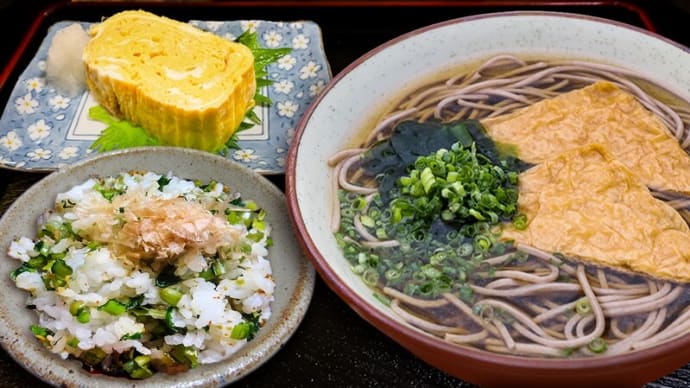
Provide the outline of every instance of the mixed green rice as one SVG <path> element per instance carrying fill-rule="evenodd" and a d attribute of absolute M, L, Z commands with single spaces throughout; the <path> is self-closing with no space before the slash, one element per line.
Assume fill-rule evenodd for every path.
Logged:
<path fill-rule="evenodd" d="M 29 328 L 46 348 L 62 357 L 80 359 L 87 370 L 139 379 L 148 377 L 157 372 L 179 373 L 202 364 L 214 363 L 228 358 L 252 338 L 270 316 L 274 287 L 270 263 L 266 258 L 271 241 L 264 211 L 254 202 L 243 198 L 218 182 L 198 182 L 150 172 L 127 172 L 117 176 L 94 178 L 57 195 L 55 208 L 46 212 L 39 222 L 38 238 L 18 237 L 9 246 L 9 255 L 22 263 L 11 275 L 17 287 L 30 293 L 26 306 L 37 313 L 38 321 Z"/>

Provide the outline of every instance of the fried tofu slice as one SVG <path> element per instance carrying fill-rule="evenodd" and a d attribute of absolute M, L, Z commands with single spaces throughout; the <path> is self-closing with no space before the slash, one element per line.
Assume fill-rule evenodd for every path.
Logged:
<path fill-rule="evenodd" d="M 497 142 L 516 145 L 519 158 L 527 162 L 540 163 L 566 151 L 589 144 L 603 144 L 621 162 L 631 170 L 648 188 L 690 194 L 690 158 L 658 117 L 643 106 L 631 95 L 609 82 L 601 81 L 584 88 L 545 100 L 513 113 L 481 121 L 490 136 Z"/>
<path fill-rule="evenodd" d="M 661 278 L 685 282 L 690 281 L 690 229 L 676 210 L 667 204 L 653 197 L 647 188 L 630 169 L 616 159 L 600 145 L 590 145 L 571 150 L 538 165 L 522 173 L 519 178 L 519 211 L 527 215 L 529 225 L 523 230 L 516 230 L 509 224 L 503 232 L 503 238 L 551 252 L 557 252 L 589 262 L 641 273 Z"/>

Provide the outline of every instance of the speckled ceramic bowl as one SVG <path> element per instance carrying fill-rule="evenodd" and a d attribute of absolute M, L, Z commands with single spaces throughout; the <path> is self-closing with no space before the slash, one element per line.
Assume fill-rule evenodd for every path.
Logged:
<path fill-rule="evenodd" d="M 284 194 L 268 180 L 245 167 L 221 157 L 203 152 L 178 148 L 152 147 L 124 150 L 100 155 L 60 169 L 41 180 L 19 197 L 0 219 L 0 281 L 3 291 L 0 300 L 0 343 L 16 361 L 38 377 L 56 386 L 73 387 L 123 387 L 143 384 L 154 387 L 222 386 L 237 380 L 259 367 L 285 344 L 301 322 L 310 302 L 314 287 L 315 271 L 300 250 L 288 221 Z M 37 321 L 37 315 L 25 307 L 26 293 L 16 288 L 8 274 L 17 267 L 17 261 L 7 256 L 6 251 L 12 239 L 18 236 L 35 236 L 37 217 L 46 209 L 52 207 L 55 195 L 93 176 L 113 175 L 128 170 L 152 171 L 162 174 L 170 172 L 179 177 L 207 181 L 214 179 L 241 193 L 245 199 L 253 199 L 268 212 L 267 220 L 273 227 L 272 234 L 274 243 L 269 252 L 276 288 L 271 317 L 255 338 L 228 360 L 220 363 L 205 365 L 178 375 L 157 374 L 142 382 L 91 374 L 82 369 L 80 362 L 63 360 L 43 348 L 30 332 L 29 326 Z"/>
<path fill-rule="evenodd" d="M 297 130 L 287 167 L 287 192 L 290 214 L 304 246 L 320 274 L 335 292 L 365 319 L 423 360 L 459 378 L 487 386 L 637 386 L 671 372 L 690 361 L 690 336 L 650 349 L 613 357 L 566 359 L 541 359 L 499 355 L 452 345 L 419 331 L 395 318 L 386 306 L 373 297 L 373 292 L 355 275 L 339 250 L 330 229 L 331 173 L 326 160 L 336 152 L 355 145 L 363 138 L 363 129 L 375 121 L 385 108 L 410 91 L 452 69 L 498 54 L 508 53 L 535 56 L 580 58 L 620 65 L 646 75 L 690 102 L 690 54 L 688 49 L 647 31 L 607 20 L 579 15 L 537 12 L 514 12 L 475 16 L 449 21 L 413 31 L 388 42 L 366 54 L 337 75 L 307 112 Z"/>

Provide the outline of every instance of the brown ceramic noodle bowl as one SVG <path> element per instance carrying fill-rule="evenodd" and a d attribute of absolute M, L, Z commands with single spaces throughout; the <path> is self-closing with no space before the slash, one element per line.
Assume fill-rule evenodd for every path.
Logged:
<path fill-rule="evenodd" d="M 512 12 L 474 16 L 448 21 L 416 30 L 388 42 L 366 54 L 337 75 L 306 113 L 299 126 L 288 158 L 287 192 L 290 215 L 304 248 L 326 283 L 361 316 L 424 361 L 454 376 L 480 385 L 495 386 L 638 386 L 669 373 L 690 361 L 690 336 L 686 335 L 660 345 L 612 356 L 601 355 L 590 357 L 529 357 L 497 353 L 447 342 L 405 321 L 374 296 L 375 292 L 356 275 L 336 243 L 331 224 L 334 187 L 334 171 L 327 161 L 337 152 L 360 145 L 383 114 L 406 95 L 426 84 L 465 72 L 490 58 L 503 55 L 542 60 L 563 59 L 600 63 L 615 68 L 624 68 L 641 75 L 686 101 L 690 101 L 690 56 L 688 49 L 652 33 L 616 22 L 580 15 L 538 12 Z"/>

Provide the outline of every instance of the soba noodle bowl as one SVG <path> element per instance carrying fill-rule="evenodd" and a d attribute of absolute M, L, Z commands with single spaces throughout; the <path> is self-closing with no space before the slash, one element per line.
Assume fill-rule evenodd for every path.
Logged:
<path fill-rule="evenodd" d="M 578 261 L 554 252 L 547 252 L 528 246 L 505 246 L 481 257 L 481 261 L 460 271 L 451 269 L 454 285 L 427 293 L 391 281 L 387 273 L 370 273 L 371 258 L 382 261 L 391 254 L 399 254 L 400 242 L 377 235 L 362 223 L 363 216 L 380 194 L 377 181 L 362 171 L 361 162 L 367 151 L 390 136 L 398 123 L 409 120 L 451 122 L 466 119 L 479 119 L 506 114 L 545 99 L 604 80 L 611 82 L 632 95 L 645 107 L 660 118 L 686 151 L 690 145 L 690 109 L 686 103 L 653 86 L 654 82 L 630 71 L 610 65 L 580 61 L 526 61 L 510 55 L 501 55 L 489 59 L 470 72 L 428 85 L 407 96 L 374 126 L 360 147 L 340 151 L 328 160 L 333 169 L 333 190 L 338 194 L 333 207 L 332 228 L 342 246 L 357 247 L 360 251 L 352 257 L 352 268 L 374 287 L 395 314 L 408 323 L 434 336 L 455 344 L 495 352 L 538 357 L 579 357 L 621 354 L 667 342 L 690 332 L 690 311 L 686 295 L 686 285 Z M 688 222 L 690 199 L 655 191 L 654 196 L 674 206 Z M 421 261 L 432 264 L 438 250 L 425 253 Z M 342 229 L 346 218 L 352 225 L 348 232 Z"/>

